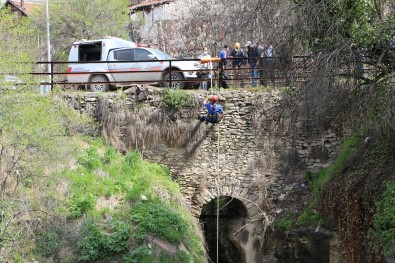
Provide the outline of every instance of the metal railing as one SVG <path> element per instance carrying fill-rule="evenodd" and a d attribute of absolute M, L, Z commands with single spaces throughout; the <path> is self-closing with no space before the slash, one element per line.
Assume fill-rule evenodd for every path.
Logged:
<path fill-rule="evenodd" d="M 52 91 L 55 85 L 62 85 L 64 90 L 71 86 L 86 86 L 92 84 L 109 84 L 112 86 L 125 86 L 135 84 L 150 84 L 157 83 L 161 85 L 167 85 L 172 88 L 174 83 L 187 83 L 192 86 L 197 86 L 199 83 L 211 81 L 206 77 L 209 69 L 203 69 L 179 70 L 174 67 L 174 62 L 187 61 L 193 61 L 200 64 L 200 59 L 180 59 L 178 60 L 152 60 L 130 61 L 113 61 L 109 62 L 97 61 L 83 61 L 73 62 L 55 61 L 47 62 L 49 61 L 36 62 L 37 65 L 46 65 L 50 64 L 51 68 L 50 73 L 44 71 L 44 67 L 40 67 L 36 71 L 31 73 L 34 76 L 48 76 L 48 81 L 40 81 L 40 85 L 49 85 Z M 235 59 L 230 58 L 217 62 L 213 62 L 213 66 L 212 70 L 213 74 L 212 80 L 214 85 L 219 87 L 230 86 L 244 86 L 256 81 L 258 86 L 264 86 L 268 84 L 283 86 L 296 85 L 306 81 L 309 77 L 312 71 L 312 57 L 308 56 L 295 56 L 286 60 L 280 57 L 268 58 L 258 58 L 257 67 L 250 67 L 248 63 L 248 58 L 237 59 L 244 61 L 240 67 L 233 67 L 232 65 Z M 92 82 L 88 81 L 80 82 L 68 82 L 65 76 L 76 74 L 98 75 L 115 74 L 130 74 L 155 72 L 165 73 L 161 70 L 143 70 L 138 71 L 132 70 L 111 71 L 71 72 L 67 72 L 66 66 L 76 64 L 140 63 L 153 63 L 151 62 L 170 63 L 165 72 L 169 75 L 168 79 L 163 79 L 164 73 L 160 80 L 156 79 L 140 81 L 136 80 L 126 81 L 110 81 Z M 189 71 L 196 72 L 198 77 L 174 80 L 174 73 L 185 72 Z M 355 73 L 356 69 L 350 66 L 347 73 L 351 76 Z M 251 78 L 251 70 L 258 71 L 256 76 Z"/>

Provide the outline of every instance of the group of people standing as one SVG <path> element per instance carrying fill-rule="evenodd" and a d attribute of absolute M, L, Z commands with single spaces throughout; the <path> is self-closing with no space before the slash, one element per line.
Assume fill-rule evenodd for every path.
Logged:
<path fill-rule="evenodd" d="M 255 44 L 250 41 L 247 41 L 243 49 L 239 42 L 235 42 L 232 49 L 227 44 L 223 46 L 222 50 L 219 52 L 218 57 L 221 58 L 224 64 L 224 68 L 226 72 L 231 72 L 232 78 L 236 84 L 240 84 L 244 88 L 244 76 L 245 70 L 242 68 L 248 68 L 252 87 L 256 87 L 259 81 L 260 85 L 267 86 L 269 79 L 274 87 L 275 83 L 275 62 L 274 64 L 275 53 L 272 42 L 266 44 L 262 41 Z M 288 70 L 283 70 L 286 84 L 289 85 L 289 78 Z M 228 74 L 223 74 L 223 78 L 224 80 L 221 86 L 227 88 L 226 78 L 228 80 Z M 199 58 L 210 56 L 207 52 L 207 48 L 205 46 L 203 54 L 198 57 Z M 282 55 L 289 52 L 288 50 L 282 50 L 283 45 L 280 46 Z M 203 65 L 202 67 L 207 69 L 209 66 L 212 70 L 212 64 L 208 65 Z M 210 70 L 206 76 L 211 78 L 213 72 Z M 288 68 L 289 65 L 285 65 L 280 68 Z M 282 62 L 290 64 L 290 61 L 279 61 Z M 200 88 L 204 88 L 205 86 L 201 84 Z M 280 58 L 285 56 L 279 56 Z"/>

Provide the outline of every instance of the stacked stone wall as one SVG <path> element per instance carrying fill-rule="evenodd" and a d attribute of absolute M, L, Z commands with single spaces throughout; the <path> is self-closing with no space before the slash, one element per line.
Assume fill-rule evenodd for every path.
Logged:
<path fill-rule="evenodd" d="M 249 216 L 253 217 L 262 212 L 258 207 L 264 202 L 268 204 L 285 197 L 290 188 L 303 183 L 303 173 L 309 170 L 314 172 L 327 165 L 335 156 L 345 130 L 335 134 L 330 129 L 319 132 L 315 131 L 308 133 L 295 132 L 281 124 L 279 119 L 275 119 L 273 112 L 281 110 L 282 91 L 276 90 L 255 92 L 246 90 L 227 90 L 220 93 L 220 102 L 225 110 L 225 119 L 219 124 L 214 125 L 200 122 L 197 118 L 181 120 L 196 126 L 204 125 L 204 132 L 195 144 L 193 154 L 185 147 L 170 147 L 163 141 L 146 148 L 142 152 L 145 159 L 162 163 L 169 167 L 175 179 L 180 186 L 193 214 L 199 216 L 203 205 L 218 196 L 230 196 L 243 202 L 247 208 Z M 158 89 L 132 88 L 121 96 L 116 93 L 101 94 L 89 93 L 67 94 L 64 98 L 77 110 L 97 116 L 97 105 L 100 100 L 107 100 L 111 104 L 119 102 L 119 97 L 126 96 L 124 103 L 125 111 L 133 109 L 137 103 L 146 105 L 153 112 L 163 105 L 161 98 L 162 90 Z M 207 93 L 201 91 L 188 91 L 202 102 Z M 303 120 L 299 120 L 296 126 L 303 126 Z"/>

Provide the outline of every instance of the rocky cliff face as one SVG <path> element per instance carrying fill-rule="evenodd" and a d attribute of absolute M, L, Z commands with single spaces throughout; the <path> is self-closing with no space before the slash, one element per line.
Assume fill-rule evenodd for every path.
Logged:
<path fill-rule="evenodd" d="M 306 170 L 313 171 L 326 166 L 335 155 L 343 136 L 348 131 L 343 127 L 332 127 L 325 131 L 319 131 L 308 128 L 308 120 L 298 120 L 290 127 L 286 118 L 277 119 L 275 113 L 281 110 L 282 92 L 277 90 L 257 92 L 244 90 L 220 91 L 220 102 L 225 110 L 225 120 L 218 125 L 200 123 L 197 118 L 205 93 L 200 91 L 190 91 L 191 101 L 185 108 L 176 111 L 168 108 L 162 99 L 162 89 L 140 88 L 129 89 L 121 96 L 114 94 L 92 94 L 66 95 L 65 99 L 77 110 L 90 113 L 96 116 L 107 139 L 121 151 L 127 151 L 137 148 L 146 159 L 166 164 L 171 170 L 175 180 L 181 185 L 186 202 L 190 205 L 192 213 L 197 217 L 201 216 L 203 207 L 211 201 L 221 197 L 229 197 L 239 200 L 246 208 L 246 217 L 235 222 L 227 222 L 228 232 L 226 239 L 234 244 L 243 258 L 242 262 L 312 262 L 339 262 L 335 235 L 318 232 L 314 233 L 300 230 L 286 236 L 276 235 L 265 235 L 276 217 L 285 207 L 278 204 L 287 199 L 297 191 L 301 194 L 292 199 L 297 205 L 290 209 L 301 209 L 308 193 L 303 183 L 303 174 Z M 320 261 L 303 261 L 304 256 Z M 315 244 L 322 244 L 322 248 Z"/>

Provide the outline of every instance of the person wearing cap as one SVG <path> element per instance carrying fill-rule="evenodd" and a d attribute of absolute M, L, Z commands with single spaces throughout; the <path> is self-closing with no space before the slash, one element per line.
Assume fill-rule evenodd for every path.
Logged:
<path fill-rule="evenodd" d="M 258 63 L 257 65 L 259 54 L 259 48 L 250 41 L 247 41 L 246 46 L 247 50 L 248 62 L 250 68 L 249 73 L 250 71 L 250 76 L 252 80 L 252 87 L 256 87 L 257 85 L 257 80 L 259 77 L 258 75 L 259 73 L 257 69 Z"/>
<path fill-rule="evenodd" d="M 221 121 L 224 117 L 224 111 L 221 105 L 218 103 L 219 99 L 217 95 L 211 95 L 206 98 L 204 102 L 204 106 L 207 111 L 207 115 L 201 116 L 199 118 L 201 122 L 205 122 L 204 121 L 212 123 L 217 123 Z"/>

